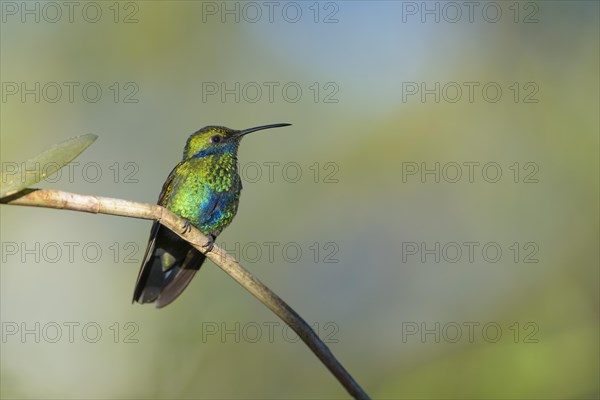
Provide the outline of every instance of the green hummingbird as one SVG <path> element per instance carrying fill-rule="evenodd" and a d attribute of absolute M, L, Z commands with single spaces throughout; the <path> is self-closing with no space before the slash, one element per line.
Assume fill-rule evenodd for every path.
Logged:
<path fill-rule="evenodd" d="M 229 225 L 237 212 L 242 184 L 238 171 L 237 154 L 240 142 L 244 135 L 255 131 L 291 125 L 286 123 L 280 123 L 256 127 L 243 130 L 235 130 L 219 126 L 207 126 L 197 131 L 188 138 L 184 149 L 182 161 L 172 170 L 164 184 L 157 203 L 183 218 L 210 238 L 209 250 L 220 232 Z M 141 268 L 138 275 L 133 297 L 133 302 L 146 303 L 154 303 L 158 309 L 174 301 L 184 290 L 204 262 L 206 256 L 160 223 L 154 222 Z"/>

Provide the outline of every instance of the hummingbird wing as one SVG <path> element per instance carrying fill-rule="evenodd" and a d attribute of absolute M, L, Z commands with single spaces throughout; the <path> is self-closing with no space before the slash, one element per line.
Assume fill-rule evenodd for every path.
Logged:
<path fill-rule="evenodd" d="M 152 228 L 148 245 L 135 287 L 133 300 L 142 303 L 150 303 L 155 302 L 158 308 L 168 305 L 180 295 L 190 282 L 205 260 L 205 256 L 167 228 L 155 221 Z"/>
<path fill-rule="evenodd" d="M 168 305 L 180 295 L 190 282 L 205 260 L 205 256 L 167 228 L 163 226 L 158 222 L 154 222 L 141 268 L 138 275 L 133 297 L 133 302 L 146 303 L 156 302 L 158 308 Z M 158 204 L 165 206 L 173 189 L 173 182 L 177 175 L 176 171 L 183 163 L 182 161 L 172 170 L 164 184 L 158 200 Z"/>

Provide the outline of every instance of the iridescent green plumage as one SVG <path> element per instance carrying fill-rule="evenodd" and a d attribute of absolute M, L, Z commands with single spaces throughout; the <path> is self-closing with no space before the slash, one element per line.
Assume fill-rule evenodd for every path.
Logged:
<path fill-rule="evenodd" d="M 216 235 L 231 222 L 236 213 L 242 186 L 240 178 L 237 172 L 237 163 L 235 154 L 228 153 L 191 158 L 179 164 L 174 171 L 160 203 L 178 215 L 187 219 L 204 233 Z"/>
<path fill-rule="evenodd" d="M 172 171 L 163 186 L 158 203 L 187 220 L 206 235 L 214 239 L 232 220 L 237 212 L 242 185 L 237 166 L 237 152 L 241 139 L 245 134 L 259 130 L 290 125 L 288 124 L 275 124 L 238 131 L 218 126 L 206 126 L 189 137 L 184 150 L 183 159 Z M 205 256 L 168 229 L 155 222 L 152 228 L 149 242 L 134 293 L 134 301 L 142 303 L 156 302 L 157 307 L 162 307 L 171 303 L 184 290 L 204 261 Z"/>

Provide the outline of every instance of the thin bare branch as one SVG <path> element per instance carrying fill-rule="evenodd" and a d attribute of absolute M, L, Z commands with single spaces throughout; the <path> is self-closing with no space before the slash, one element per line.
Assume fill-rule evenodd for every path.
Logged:
<path fill-rule="evenodd" d="M 265 285 L 244 268 L 231 256 L 216 245 L 208 253 L 203 245 L 208 244 L 208 238 L 195 228 L 182 232 L 185 221 L 163 207 L 154 204 L 140 203 L 112 198 L 84 195 L 52 190 L 27 189 L 8 197 L 0 198 L 0 203 L 6 204 L 63 209 L 144 219 L 157 220 L 203 253 L 244 288 L 271 310 L 293 329 L 353 397 L 357 399 L 369 399 L 368 395 L 350 375 L 302 317 Z"/>

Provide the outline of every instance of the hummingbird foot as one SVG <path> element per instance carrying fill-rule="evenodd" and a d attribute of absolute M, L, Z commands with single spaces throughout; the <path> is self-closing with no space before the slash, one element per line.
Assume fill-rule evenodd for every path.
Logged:
<path fill-rule="evenodd" d="M 214 248 L 216 236 L 211 234 L 209 236 L 208 234 L 209 241 L 203 245 L 201 246 L 206 249 L 205 252 L 206 253 L 210 252 Z"/>
<path fill-rule="evenodd" d="M 206 249 L 204 252 L 205 253 L 211 252 L 215 244 L 216 236 L 217 235 L 215 235 L 211 234 L 207 235 L 209 239 L 206 243 L 201 246 Z M 182 228 L 182 234 L 185 234 L 192 230 L 192 225 L 190 221 L 186 219 L 185 218 L 185 222 Z"/>
<path fill-rule="evenodd" d="M 182 234 L 185 234 L 192 230 L 192 226 L 189 220 L 185 219 L 184 226 L 183 224 L 182 230 Z"/>

